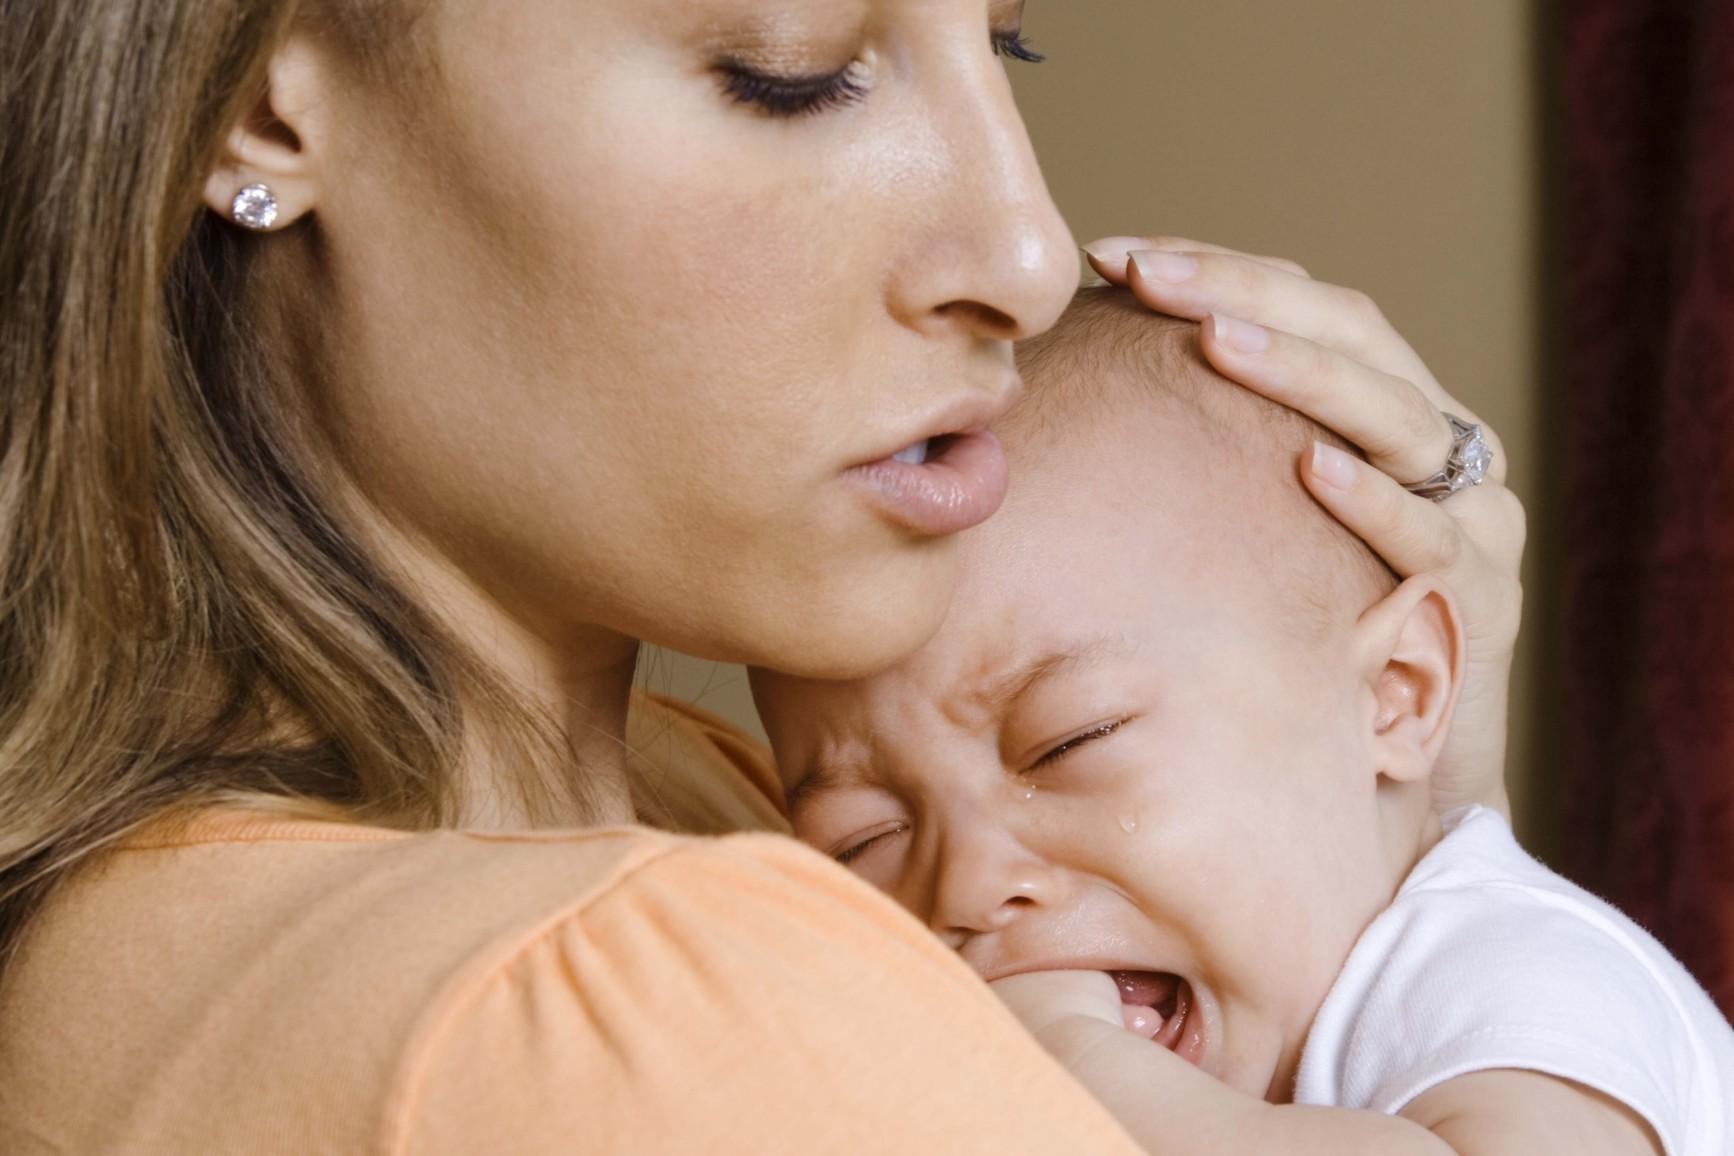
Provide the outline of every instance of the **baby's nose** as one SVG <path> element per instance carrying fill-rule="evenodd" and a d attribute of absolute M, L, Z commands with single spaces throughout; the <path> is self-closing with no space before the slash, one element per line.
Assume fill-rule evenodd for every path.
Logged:
<path fill-rule="evenodd" d="M 942 853 L 929 925 L 945 941 L 956 949 L 976 936 L 1003 931 L 1035 911 L 1058 902 L 1065 888 L 1059 871 L 1002 832 L 990 836 L 951 841 Z"/>

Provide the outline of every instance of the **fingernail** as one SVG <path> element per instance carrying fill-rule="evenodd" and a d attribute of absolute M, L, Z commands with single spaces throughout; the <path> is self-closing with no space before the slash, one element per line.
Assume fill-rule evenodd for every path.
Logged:
<path fill-rule="evenodd" d="M 1350 455 L 1339 449 L 1321 442 L 1314 442 L 1311 468 L 1313 474 L 1322 481 L 1336 489 L 1346 491 L 1354 488 L 1358 475 L 1358 462 Z"/>
<path fill-rule="evenodd" d="M 1131 253 L 1131 260 L 1143 279 L 1172 283 L 1187 282 L 1198 270 L 1198 260 L 1183 255 L 1154 250 L 1141 250 Z"/>
<path fill-rule="evenodd" d="M 1270 333 L 1263 327 L 1220 314 L 1211 314 L 1214 339 L 1238 352 L 1246 354 L 1260 354 L 1266 352 L 1270 345 Z"/>
<path fill-rule="evenodd" d="M 1146 246 L 1149 243 L 1136 238 L 1124 237 L 1108 237 L 1082 246 L 1082 250 L 1099 264 L 1116 268 L 1123 268 L 1133 250 Z"/>

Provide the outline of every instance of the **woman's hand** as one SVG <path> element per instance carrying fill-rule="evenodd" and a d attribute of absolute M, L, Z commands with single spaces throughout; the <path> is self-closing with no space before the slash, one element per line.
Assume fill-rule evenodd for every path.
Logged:
<path fill-rule="evenodd" d="M 1301 466 L 1302 481 L 1324 507 L 1372 546 L 1401 575 L 1436 574 L 1455 590 L 1464 614 L 1468 644 L 1466 678 L 1451 734 L 1433 775 L 1434 799 L 1441 811 L 1471 801 L 1509 810 L 1503 780 L 1511 658 L 1521 616 L 1520 567 L 1526 531 L 1523 505 L 1504 484 L 1507 462 L 1495 432 L 1485 432 L 1496 456 L 1486 484 L 1437 503 L 1408 493 L 1400 484 L 1421 481 L 1442 469 L 1454 439 L 1441 413 L 1450 412 L 1472 423 L 1480 420 L 1446 392 L 1366 294 L 1316 281 L 1294 262 L 1246 254 L 1184 239 L 1116 237 L 1084 246 L 1093 267 L 1108 282 L 1127 287 L 1154 311 L 1203 322 L 1203 354 L 1224 375 L 1337 431 L 1367 453 L 1366 463 L 1323 444 Z"/>

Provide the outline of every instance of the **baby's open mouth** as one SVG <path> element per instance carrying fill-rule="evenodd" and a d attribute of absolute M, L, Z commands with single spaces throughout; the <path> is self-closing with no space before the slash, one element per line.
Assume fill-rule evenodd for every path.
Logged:
<path fill-rule="evenodd" d="M 1111 971 L 1110 975 L 1120 989 L 1125 1026 L 1129 1030 L 1173 1051 L 1195 1065 L 1203 1059 L 1205 1035 L 1198 1006 L 1191 984 L 1183 978 L 1170 973 L 1141 971 Z"/>

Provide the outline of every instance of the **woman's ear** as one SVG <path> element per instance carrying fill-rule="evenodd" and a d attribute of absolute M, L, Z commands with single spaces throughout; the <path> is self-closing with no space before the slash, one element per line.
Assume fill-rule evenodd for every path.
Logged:
<path fill-rule="evenodd" d="M 315 209 L 321 194 L 321 161 L 326 149 L 332 93 L 332 71 L 309 37 L 292 33 L 274 52 L 268 66 L 265 88 L 229 131 L 223 151 L 206 180 L 203 200 L 215 213 L 258 230 L 282 228 Z M 262 186 L 269 198 L 255 191 Z"/>
<path fill-rule="evenodd" d="M 1450 592 L 1435 579 L 1423 576 L 1409 579 L 1362 615 L 1356 626 L 1356 638 L 1373 707 L 1371 723 L 1376 765 L 1381 776 L 1403 783 L 1426 780 L 1447 736 L 1463 677 L 1464 643 L 1458 609 Z"/>

